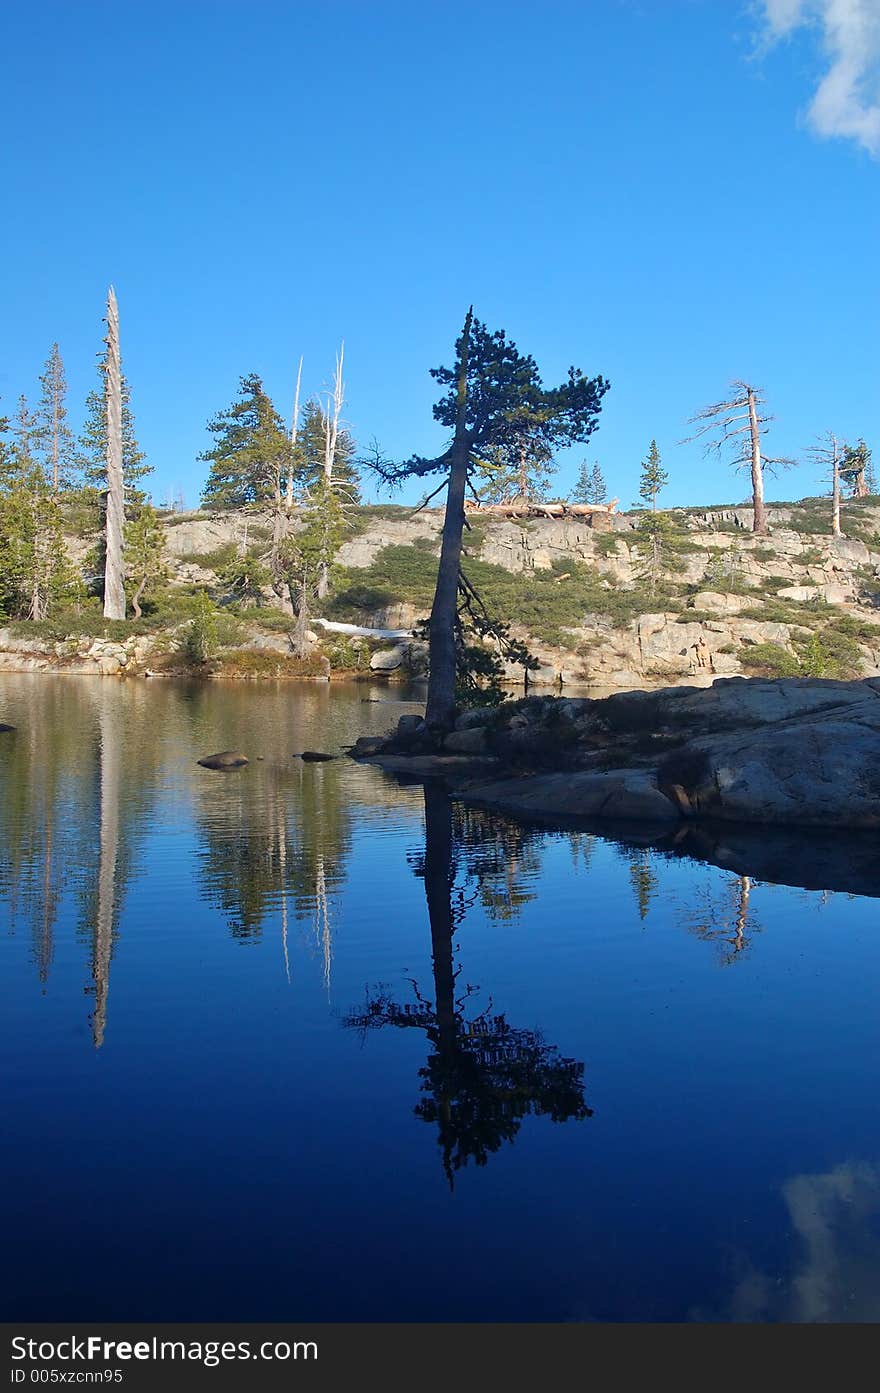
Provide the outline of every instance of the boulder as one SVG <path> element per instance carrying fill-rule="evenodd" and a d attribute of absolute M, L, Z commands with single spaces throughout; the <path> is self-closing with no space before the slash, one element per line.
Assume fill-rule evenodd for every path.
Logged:
<path fill-rule="evenodd" d="M 302 752 L 299 756 L 304 762 L 325 762 L 333 760 L 336 756 L 322 752 L 306 750 Z"/>
<path fill-rule="evenodd" d="M 490 707 L 476 707 L 464 711 L 457 718 L 455 724 L 456 731 L 468 730 L 490 724 L 495 719 L 495 710 Z"/>
<path fill-rule="evenodd" d="M 403 645 L 387 650 L 379 650 L 373 653 L 370 660 L 370 670 L 381 672 L 388 672 L 397 670 L 403 665 L 406 651 Z"/>
<path fill-rule="evenodd" d="M 197 761 L 199 765 L 209 769 L 218 770 L 228 770 L 238 768 L 249 763 L 248 757 L 239 751 L 223 751 L 203 758 Z"/>
<path fill-rule="evenodd" d="M 0 733 L 9 732 L 15 731 L 16 727 L 10 724 L 6 723 L 0 722 Z"/>
<path fill-rule="evenodd" d="M 397 738 L 403 741 L 414 740 L 424 735 L 427 729 L 424 719 L 418 714 L 406 714 L 400 717 L 397 727 Z"/>
<path fill-rule="evenodd" d="M 869 828 L 880 828 L 880 730 L 854 720 L 825 718 L 767 727 L 759 731 L 695 741 L 669 756 L 659 771 L 660 782 L 686 817 L 706 817 L 745 822 Z"/>
<path fill-rule="evenodd" d="M 363 759 L 377 755 L 388 745 L 388 738 L 384 736 L 362 736 L 357 739 L 351 753 L 355 759 Z"/>
<path fill-rule="evenodd" d="M 486 728 L 481 726 L 463 730 L 455 730 L 446 736 L 443 743 L 444 751 L 453 754 L 482 755 L 488 753 L 488 734 Z"/>
<path fill-rule="evenodd" d="M 693 607 L 697 610 L 701 610 L 716 614 L 725 614 L 738 613 L 746 601 L 736 595 L 707 590 L 697 592 L 693 597 Z"/>

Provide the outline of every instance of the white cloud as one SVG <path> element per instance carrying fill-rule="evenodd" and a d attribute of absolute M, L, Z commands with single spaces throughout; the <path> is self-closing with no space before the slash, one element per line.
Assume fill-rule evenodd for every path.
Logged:
<path fill-rule="evenodd" d="M 880 156 L 880 0 L 763 0 L 766 36 L 772 42 L 789 36 L 805 25 L 817 30 L 829 66 L 807 109 L 807 122 L 819 136 L 853 139 L 874 156 Z"/>

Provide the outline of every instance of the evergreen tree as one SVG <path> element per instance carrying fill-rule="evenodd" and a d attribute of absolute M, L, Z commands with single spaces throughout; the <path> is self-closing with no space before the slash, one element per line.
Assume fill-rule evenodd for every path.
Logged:
<path fill-rule="evenodd" d="M 662 468 L 660 454 L 655 440 L 652 439 L 647 458 L 642 462 L 639 492 L 640 498 L 655 511 L 657 507 L 657 497 L 668 481 L 668 474 Z"/>
<path fill-rule="evenodd" d="M 25 464 L 20 453 L 15 471 L 0 494 L 0 609 L 8 617 L 39 620 L 46 618 L 56 606 L 79 598 L 82 588 L 66 553 L 59 512 L 39 465 L 35 461 Z"/>
<path fill-rule="evenodd" d="M 40 379 L 41 395 L 36 411 L 36 433 L 37 451 L 47 480 L 51 481 L 52 493 L 57 496 L 60 489 L 71 487 L 75 440 L 67 420 L 66 398 L 67 386 L 64 366 L 57 342 L 54 343 Z"/>
<path fill-rule="evenodd" d="M 10 438 L 10 422 L 8 417 L 0 415 L 0 487 L 9 482 L 14 471 L 15 455 Z"/>
<path fill-rule="evenodd" d="M 572 494 L 572 501 L 584 504 L 601 504 L 605 502 L 607 497 L 607 486 L 599 464 L 595 462 L 591 468 L 585 459 L 581 465 L 577 481 Z"/>
<path fill-rule="evenodd" d="M 862 497 L 876 493 L 876 481 L 873 474 L 872 453 L 863 439 L 859 439 L 857 446 L 844 446 L 839 468 L 840 479 L 852 489 L 853 496 Z"/>
<path fill-rule="evenodd" d="M 241 377 L 238 399 L 231 406 L 208 422 L 207 430 L 214 436 L 214 446 L 199 457 L 209 463 L 209 475 L 202 494 L 202 507 L 242 508 L 252 504 L 275 503 L 279 509 L 291 464 L 291 444 L 283 422 L 256 373 Z"/>
<path fill-rule="evenodd" d="M 135 503 L 125 524 L 124 541 L 124 553 L 126 576 L 125 590 L 135 618 L 141 617 L 140 602 L 148 590 L 157 587 L 167 576 L 164 534 L 155 510 L 149 503 Z"/>
<path fill-rule="evenodd" d="M 668 547 L 673 534 L 673 527 L 667 514 L 663 512 L 654 511 L 642 515 L 635 530 L 640 544 L 648 556 L 648 565 L 641 573 L 640 579 L 649 579 L 652 590 L 656 588 L 663 562 L 663 550 Z"/>
<path fill-rule="evenodd" d="M 39 468 L 36 457 L 36 451 L 38 431 L 36 415 L 29 410 L 26 396 L 22 394 L 19 398 L 17 408 L 12 427 L 14 442 L 12 453 L 12 462 L 15 475 L 19 478 L 32 478 L 34 470 Z"/>
<path fill-rule="evenodd" d="M 376 469 L 388 484 L 439 473 L 447 474 L 445 519 L 436 587 L 429 625 L 429 679 L 426 712 L 428 726 L 441 733 L 454 723 L 458 658 L 459 604 L 462 588 L 461 560 L 465 492 L 481 461 L 489 457 L 509 465 L 518 465 L 524 437 L 530 447 L 551 449 L 588 441 L 597 424 L 602 398 L 609 385 L 600 377 L 590 379 L 572 366 L 564 383 L 553 389 L 544 388 L 534 358 L 521 354 L 503 331 L 490 332 L 474 315 L 471 307 L 456 343 L 454 366 L 431 369 L 431 375 L 446 390 L 433 409 L 435 420 L 454 433 L 447 449 L 434 459 L 415 456 L 397 465 L 377 461 Z"/>
<path fill-rule="evenodd" d="M 326 476 L 326 439 L 327 423 L 323 409 L 317 400 L 310 400 L 304 405 L 297 433 L 294 457 L 294 482 L 302 494 L 309 495 Z M 358 503 L 360 499 L 360 476 L 355 462 L 356 444 L 349 431 L 343 428 L 337 434 L 335 457 L 332 463 L 332 479 L 337 492 L 344 503 Z"/>
<path fill-rule="evenodd" d="M 480 460 L 476 472 L 476 492 L 481 501 L 491 503 L 507 503 L 516 500 L 530 501 L 546 499 L 550 481 L 556 469 L 551 449 L 541 442 L 530 442 L 524 433 L 515 458 L 511 459 L 508 451 L 500 450 L 488 451 L 485 458 Z"/>
<path fill-rule="evenodd" d="M 276 585 L 283 584 L 288 588 L 292 604 L 297 616 L 293 646 L 298 656 L 305 654 L 308 620 L 314 601 L 322 596 L 330 566 L 342 540 L 345 524 L 342 504 L 337 493 L 322 474 L 315 483 L 306 504 L 301 527 L 281 541 L 274 554 Z"/>
<path fill-rule="evenodd" d="M 106 375 L 102 364 L 100 385 L 87 395 L 85 420 L 79 442 L 79 449 L 76 460 L 86 485 L 100 492 L 107 488 L 106 456 L 107 440 L 106 391 Z M 138 482 L 153 470 L 146 462 L 146 457 L 139 447 L 135 432 L 135 425 L 130 403 L 130 387 L 123 373 L 122 378 L 122 450 L 123 478 L 127 501 L 135 502 L 142 501 L 145 496 L 137 487 Z"/>

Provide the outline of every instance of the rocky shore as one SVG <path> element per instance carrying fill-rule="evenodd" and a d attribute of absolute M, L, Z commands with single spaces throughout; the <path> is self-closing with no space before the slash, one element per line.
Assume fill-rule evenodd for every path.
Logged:
<path fill-rule="evenodd" d="M 880 679 L 858 680 L 718 678 L 709 688 L 679 686 L 653 691 L 628 691 L 597 700 L 542 696 L 462 713 L 454 730 L 438 744 L 419 716 L 404 716 L 393 735 L 358 740 L 352 754 L 408 778 L 442 777 L 458 795 L 518 816 L 648 824 L 660 830 L 713 821 L 799 827 L 873 829 L 880 827 Z"/>

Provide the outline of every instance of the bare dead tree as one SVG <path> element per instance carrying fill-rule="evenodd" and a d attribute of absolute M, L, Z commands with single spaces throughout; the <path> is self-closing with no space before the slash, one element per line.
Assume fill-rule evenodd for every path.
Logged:
<path fill-rule="evenodd" d="M 122 451 L 122 394 L 118 308 L 114 288 L 108 290 L 107 313 L 107 354 L 104 368 L 106 376 L 106 469 L 107 481 L 105 523 L 104 617 L 108 619 L 125 619 L 125 602 L 123 564 L 124 494 Z"/>
<path fill-rule="evenodd" d="M 294 466 L 299 420 L 301 376 L 303 361 L 302 355 L 299 362 L 296 382 L 294 404 L 290 430 L 291 454 L 290 466 L 288 470 L 286 488 L 286 510 L 289 516 L 293 508 L 294 492 Z"/>
<path fill-rule="evenodd" d="M 753 510 L 753 532 L 764 535 L 767 531 L 767 520 L 764 499 L 764 468 L 791 467 L 795 462 L 789 458 L 767 456 L 762 449 L 762 440 L 773 417 L 766 412 L 763 391 L 739 379 L 730 384 L 728 398 L 703 408 L 689 419 L 698 428 L 683 443 L 697 439 L 703 440 L 706 453 L 721 455 L 729 452 L 734 468 L 749 468 L 751 478 Z"/>
<path fill-rule="evenodd" d="M 324 471 L 327 484 L 332 486 L 338 439 L 339 427 L 344 398 L 343 364 L 344 360 L 344 341 L 336 357 L 332 390 L 328 395 L 324 413 L 325 431 L 325 448 Z"/>
<path fill-rule="evenodd" d="M 344 403 L 345 388 L 343 379 L 344 341 L 335 359 L 335 367 L 332 387 L 322 408 L 324 435 L 324 482 L 327 496 L 333 488 L 340 492 L 340 482 L 334 475 L 337 454 L 341 416 Z M 330 569 L 328 561 L 321 566 L 317 590 L 318 599 L 324 599 L 329 591 L 330 577 Z"/>
<path fill-rule="evenodd" d="M 844 461 L 844 448 L 833 432 L 829 432 L 823 434 L 813 446 L 809 447 L 808 452 L 821 468 L 823 480 L 831 483 L 832 519 L 832 536 L 842 538 L 841 519 L 841 465 Z"/>

